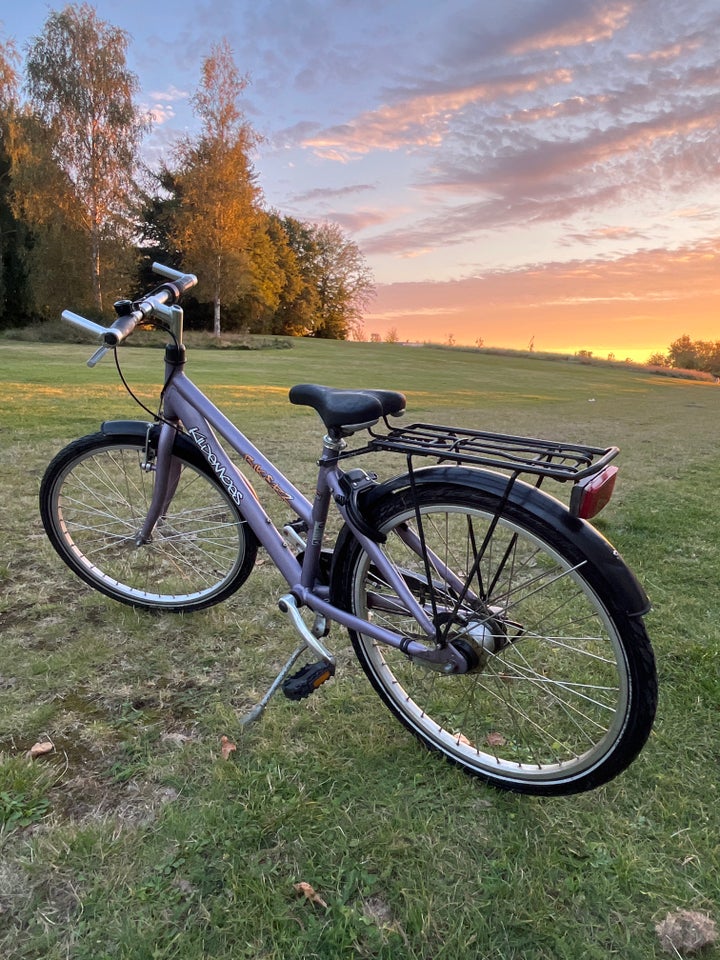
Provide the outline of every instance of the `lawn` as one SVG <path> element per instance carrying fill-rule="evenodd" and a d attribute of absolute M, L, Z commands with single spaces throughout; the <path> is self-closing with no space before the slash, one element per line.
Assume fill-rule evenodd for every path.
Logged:
<path fill-rule="evenodd" d="M 0 494 L 3 502 L 0 615 L 0 956 L 38 960 L 202 960 L 335 960 L 339 958 L 553 960 L 666 957 L 654 928 L 670 913 L 687 909 L 720 921 L 720 535 L 720 500 L 713 495 L 720 389 L 712 384 L 662 378 L 633 367 L 607 367 L 435 348 L 300 340 L 285 350 L 193 352 L 189 359 L 192 376 L 301 487 L 310 490 L 321 432 L 315 414 L 287 403 L 287 387 L 303 381 L 400 389 L 408 395 L 408 418 L 621 447 L 619 487 L 597 524 L 634 568 L 654 603 L 646 622 L 657 654 L 661 688 L 656 729 L 639 759 L 617 780 L 587 795 L 548 800 L 496 792 L 429 755 L 389 716 L 355 664 L 340 629 L 329 635 L 339 663 L 337 678 L 299 705 L 277 697 L 259 722 L 243 731 L 238 720 L 266 688 L 296 639 L 275 605 L 283 586 L 262 560 L 241 592 L 225 605 L 184 617 L 138 613 L 93 593 L 67 571 L 46 542 L 38 516 L 37 493 L 44 467 L 59 448 L 109 418 L 144 417 L 119 383 L 111 357 L 91 371 L 83 363 L 94 347 L 0 342 Z M 153 407 L 163 355 L 150 347 L 121 350 L 126 375 L 140 398 Z M 30 762 L 26 751 L 46 739 L 53 751 Z M 392 473 L 403 467 L 389 456 L 372 465 Z M 220 748 L 223 735 L 237 746 L 226 761 Z M 304 882 L 317 893 L 314 901 L 295 888 Z M 717 944 L 701 955 L 720 959 Z"/>

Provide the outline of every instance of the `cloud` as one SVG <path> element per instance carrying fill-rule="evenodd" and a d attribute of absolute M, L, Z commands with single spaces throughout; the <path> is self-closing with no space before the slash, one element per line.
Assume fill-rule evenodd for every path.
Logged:
<path fill-rule="evenodd" d="M 597 94 L 592 96 L 584 96 L 578 95 L 551 104 L 533 108 L 522 108 L 505 115 L 505 120 L 511 123 L 535 123 L 559 119 L 563 120 L 574 117 L 582 117 L 609 103 L 611 99 L 608 94 Z"/>
<path fill-rule="evenodd" d="M 345 223 L 375 227 L 375 235 L 363 244 L 366 251 L 408 257 L 500 229 L 569 220 L 579 215 L 606 211 L 605 220 L 623 204 L 656 195 L 675 208 L 678 202 L 666 198 L 715 179 L 720 149 L 720 67 L 714 55 L 720 20 L 703 0 L 687 12 L 664 6 L 667 21 L 660 22 L 647 5 L 618 0 L 602 3 L 585 0 L 543 0 L 519 18 L 501 12 L 491 25 L 483 5 L 460 11 L 453 33 L 437 34 L 433 60 L 409 73 L 407 59 L 400 62 L 408 77 L 423 77 L 386 90 L 383 105 L 322 129 L 309 123 L 285 134 L 319 158 L 346 165 L 387 152 L 413 152 L 412 170 L 418 214 L 409 228 L 382 231 L 391 221 L 366 215 L 379 205 L 364 204 L 356 220 L 344 213 Z M 600 242 L 601 234 L 569 223 L 562 242 L 576 235 L 583 243 Z M 479 47 L 482 26 L 487 30 Z"/>
<path fill-rule="evenodd" d="M 567 235 L 564 241 L 569 247 L 578 243 L 586 245 L 597 243 L 604 243 L 608 241 L 650 240 L 648 233 L 633 227 L 612 226 L 614 227 L 600 227 L 583 232 L 574 232 Z"/>
<path fill-rule="evenodd" d="M 699 37 L 684 41 L 670 44 L 659 49 L 652 50 L 645 52 L 631 53 L 627 56 L 629 60 L 639 62 L 661 62 L 679 59 L 688 53 L 696 50 L 701 47 L 702 43 Z"/>
<path fill-rule="evenodd" d="M 599 4 L 584 15 L 563 19 L 560 23 L 547 29 L 541 29 L 511 46 L 509 52 L 516 57 L 537 51 L 543 51 L 589 44 L 608 39 L 627 25 L 634 5 L 628 2 L 616 2 L 605 4 Z"/>
<path fill-rule="evenodd" d="M 150 121 L 156 125 L 161 125 L 175 119 L 175 110 L 171 105 L 158 103 L 146 109 L 146 113 Z"/>
<path fill-rule="evenodd" d="M 534 335 L 536 349 L 602 348 L 622 353 L 621 344 L 628 348 L 662 349 L 685 331 L 694 338 L 717 339 L 716 305 L 720 296 L 720 237 L 673 250 L 653 249 L 619 257 L 530 264 L 514 270 L 496 270 L 454 281 L 386 284 L 378 287 L 371 320 L 376 324 L 393 321 L 402 339 L 438 338 L 437 329 L 451 329 L 459 342 L 472 343 L 481 335 L 487 344 L 524 347 Z"/>
<path fill-rule="evenodd" d="M 671 212 L 670 216 L 676 219 L 683 220 L 701 222 L 710 222 L 717 223 L 720 219 L 720 210 L 717 206 L 706 204 L 699 204 L 697 205 L 677 209 Z"/>
<path fill-rule="evenodd" d="M 189 95 L 188 91 L 180 90 L 172 84 L 164 90 L 151 92 L 149 96 L 153 101 L 170 103 L 188 99 Z"/>
<path fill-rule="evenodd" d="M 496 135 L 503 148 L 496 149 L 492 136 L 482 142 L 446 149 L 429 176 L 419 185 L 435 197 L 434 210 L 409 227 L 376 235 L 363 244 L 368 253 L 408 255 L 415 251 L 461 243 L 476 235 L 495 230 L 568 220 L 580 214 L 619 209 L 621 204 L 655 196 L 668 202 L 671 196 L 715 181 L 720 147 L 720 108 L 703 102 L 636 121 L 585 127 L 556 139 L 548 129 L 534 132 L 517 129 Z"/>
<path fill-rule="evenodd" d="M 342 197 L 354 196 L 358 194 L 376 189 L 376 185 L 366 184 L 349 184 L 341 187 L 325 187 L 315 188 L 306 192 L 293 197 L 294 202 L 304 202 L 327 201 L 333 200 Z"/>
<path fill-rule="evenodd" d="M 436 146 L 442 142 L 452 119 L 469 105 L 531 92 L 544 87 L 570 83 L 572 75 L 568 69 L 560 68 L 547 73 L 501 77 L 468 86 L 445 90 L 424 92 L 391 105 L 385 105 L 375 110 L 366 112 L 345 124 L 323 130 L 304 139 L 303 146 L 312 148 L 318 156 L 332 160 L 346 159 L 350 156 L 366 154 L 374 150 L 397 150 L 403 147 Z"/>
<path fill-rule="evenodd" d="M 150 105 L 144 108 L 146 115 L 151 123 L 156 127 L 172 122 L 176 117 L 176 111 L 174 105 L 188 100 L 189 94 L 171 84 L 165 90 L 155 90 L 148 94 Z"/>
<path fill-rule="evenodd" d="M 329 220 L 337 223 L 350 233 L 357 233 L 372 227 L 378 226 L 396 218 L 402 213 L 406 213 L 409 211 L 389 208 L 361 209 L 349 212 L 330 211 L 327 216 Z"/>

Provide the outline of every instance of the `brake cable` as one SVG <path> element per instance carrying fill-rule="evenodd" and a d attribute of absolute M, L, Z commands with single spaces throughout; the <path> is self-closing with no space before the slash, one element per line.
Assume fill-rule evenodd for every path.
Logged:
<path fill-rule="evenodd" d="M 148 414 L 152 417 L 155 422 L 167 423 L 169 425 L 173 425 L 163 417 L 161 413 L 163 396 L 175 370 L 171 371 L 162 387 L 160 397 L 160 404 L 158 408 L 158 412 L 154 413 L 134 392 L 127 380 L 122 370 L 118 354 L 118 344 L 113 349 L 114 360 L 118 375 L 125 389 L 132 399 Z M 167 325 L 161 323 L 157 323 L 152 325 L 154 329 L 159 329 L 168 334 L 172 337 L 175 347 L 179 348 L 179 342 L 173 330 Z"/>

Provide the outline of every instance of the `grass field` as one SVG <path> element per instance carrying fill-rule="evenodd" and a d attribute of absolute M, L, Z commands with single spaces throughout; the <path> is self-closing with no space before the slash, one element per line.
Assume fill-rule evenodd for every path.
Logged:
<path fill-rule="evenodd" d="M 44 467 L 59 448 L 111 417 L 143 417 L 119 383 L 110 358 L 92 371 L 83 364 L 93 347 L 0 342 L 2 549 L 0 556 L 0 956 L 21 960 L 201 960 L 335 960 L 339 958 L 553 960 L 665 957 L 654 927 L 670 913 L 689 909 L 720 921 L 720 499 L 715 494 L 720 389 L 712 384 L 660 378 L 638 370 L 390 345 L 299 340 L 288 350 L 191 353 L 190 373 L 303 488 L 311 486 L 320 433 L 315 415 L 287 403 L 287 387 L 302 381 L 395 388 L 408 394 L 408 418 L 622 447 L 618 491 L 597 524 L 637 572 L 655 606 L 646 622 L 657 654 L 661 686 L 656 729 L 639 759 L 616 781 L 592 793 L 552 801 L 495 792 L 427 754 L 387 713 L 354 663 L 341 630 L 329 636 L 340 660 L 337 678 L 300 706 L 277 697 L 259 723 L 243 731 L 237 721 L 270 682 L 296 640 L 275 606 L 283 586 L 262 561 L 241 592 L 221 607 L 186 617 L 141 614 L 95 594 L 67 572 L 46 542 L 38 516 L 37 493 Z M 162 355 L 155 349 L 122 350 L 124 368 L 138 395 L 153 406 Z M 42 739 L 53 742 L 53 752 L 30 762 L 25 753 Z M 297 895 L 296 883 L 311 883 L 323 904 Z M 238 746 L 228 761 L 221 759 L 222 735 Z M 373 465 L 391 473 L 403 466 L 388 458 Z M 717 944 L 701 956 L 720 959 Z"/>

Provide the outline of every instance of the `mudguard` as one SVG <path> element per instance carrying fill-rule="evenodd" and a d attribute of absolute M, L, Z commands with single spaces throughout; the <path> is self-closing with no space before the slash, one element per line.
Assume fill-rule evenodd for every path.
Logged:
<path fill-rule="evenodd" d="M 150 428 L 152 440 L 154 434 L 159 433 L 160 424 L 136 420 L 114 420 L 101 423 L 101 432 L 107 435 L 129 435 L 135 437 L 140 437 L 144 441 Z M 177 431 L 174 444 L 174 449 L 183 454 L 190 463 L 204 465 L 204 461 L 198 450 L 196 445 L 181 433 Z"/>
<path fill-rule="evenodd" d="M 573 516 L 560 500 L 517 478 L 508 493 L 508 501 L 542 523 L 551 525 L 577 549 L 593 566 L 593 586 L 605 590 L 615 604 L 629 616 L 641 616 L 649 611 L 651 605 L 647 595 L 635 576 L 609 541 L 586 521 Z M 509 477 L 496 472 L 472 467 L 454 465 L 450 466 L 429 466 L 413 471 L 413 481 L 417 488 L 439 483 L 464 488 L 469 487 L 498 498 L 504 497 L 508 491 Z M 410 474 L 404 474 L 374 487 L 363 495 L 360 505 L 366 519 L 371 518 L 380 500 L 411 488 Z"/>

